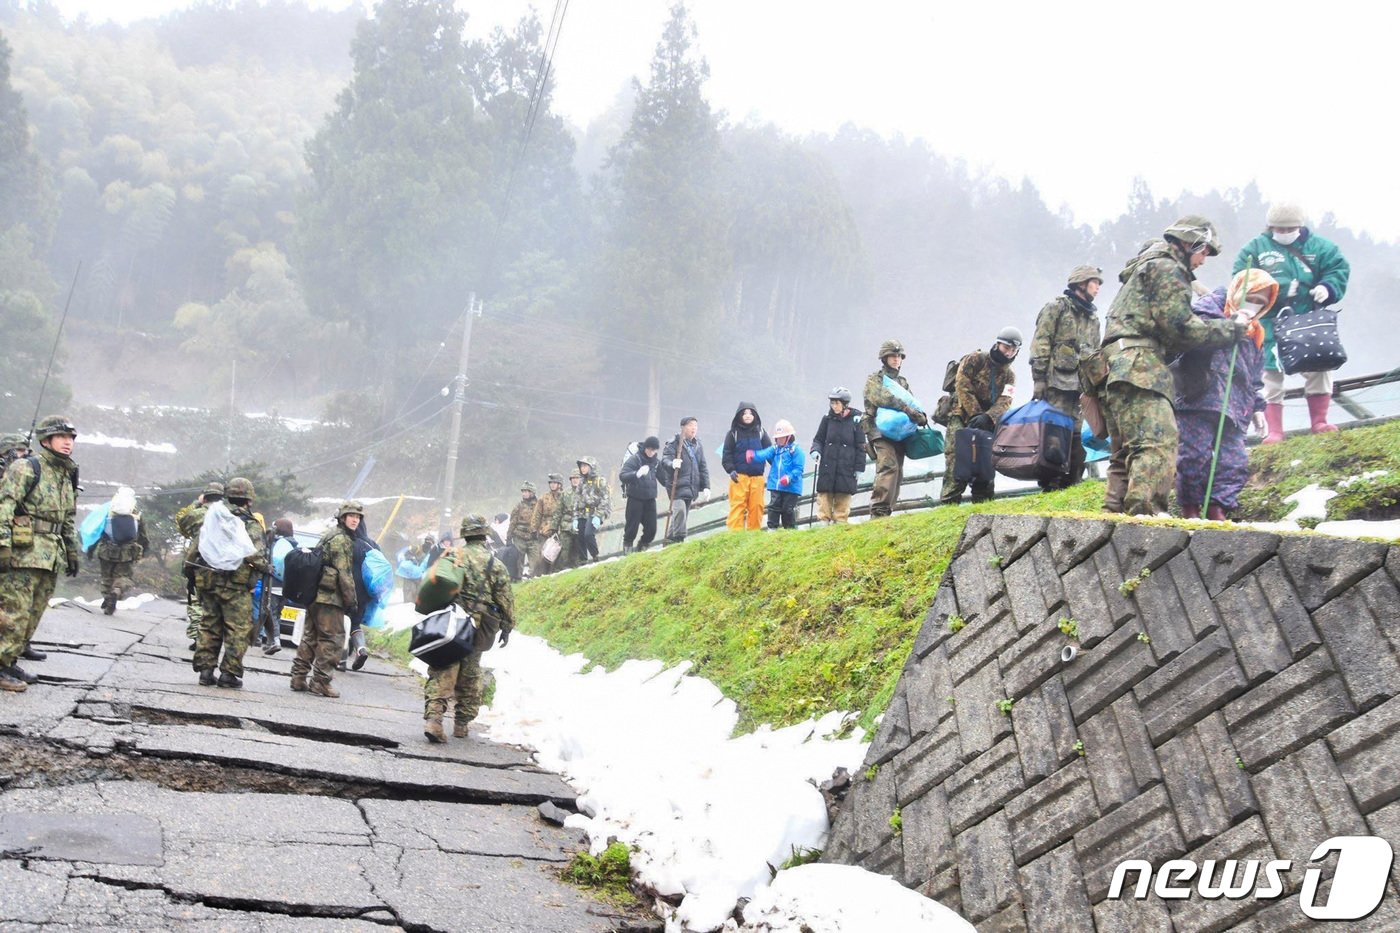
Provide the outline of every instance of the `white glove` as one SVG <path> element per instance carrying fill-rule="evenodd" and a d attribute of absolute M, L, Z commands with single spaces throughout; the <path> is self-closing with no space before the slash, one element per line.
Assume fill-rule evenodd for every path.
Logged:
<path fill-rule="evenodd" d="M 635 475 L 639 478 L 646 476 L 650 471 L 650 466 L 644 465 L 638 468 Z"/>
<path fill-rule="evenodd" d="M 1287 293 L 1287 297 L 1296 297 L 1298 293 L 1298 289 L 1299 287 L 1298 282 L 1295 278 L 1290 284 Z"/>
<path fill-rule="evenodd" d="M 707 488 L 701 490 L 698 496 L 698 501 L 703 502 L 708 501 L 711 491 Z"/>
<path fill-rule="evenodd" d="M 1323 285 L 1317 285 L 1311 290 L 1310 294 L 1314 301 L 1320 304 L 1324 302 L 1328 299 L 1329 295 L 1328 289 Z"/>
<path fill-rule="evenodd" d="M 821 457 L 820 451 L 813 451 L 810 455 L 810 459 L 814 462 L 819 461 Z"/>
<path fill-rule="evenodd" d="M 677 470 L 681 468 L 682 464 L 682 458 L 674 458 L 671 463 L 672 469 Z"/>

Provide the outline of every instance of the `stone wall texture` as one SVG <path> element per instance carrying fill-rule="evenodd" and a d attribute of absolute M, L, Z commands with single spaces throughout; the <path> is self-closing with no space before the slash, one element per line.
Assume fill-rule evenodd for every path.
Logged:
<path fill-rule="evenodd" d="M 824 858 L 887 874 L 953 908 L 983 930 L 1120 931 L 1294 930 L 1325 926 L 1303 915 L 1297 892 L 1314 846 L 1336 835 L 1378 835 L 1400 848 L 1400 547 L 1320 537 L 1219 530 L 1186 531 L 1159 525 L 1019 516 L 973 516 L 934 601 L 864 764 L 833 828 Z M 1115 866 L 1132 857 L 1160 865 L 1168 859 L 1292 859 L 1285 896 L 1272 900 L 1106 899 Z M 1386 896 L 1376 913 L 1346 929 L 1400 930 L 1399 869 L 1394 868 Z M 1077 623 L 1077 640 L 1061 631 L 1062 618 Z M 1066 645 L 1079 649 L 1072 661 L 1061 660 Z"/>

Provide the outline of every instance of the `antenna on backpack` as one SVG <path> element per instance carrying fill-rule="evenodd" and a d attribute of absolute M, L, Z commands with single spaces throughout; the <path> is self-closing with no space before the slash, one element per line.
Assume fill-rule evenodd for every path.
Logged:
<path fill-rule="evenodd" d="M 37 427 L 37 420 L 56 355 L 63 328 L 67 317 L 80 272 L 82 263 L 79 261 L 64 307 L 47 367 L 28 434 L 26 438 L 26 447 L 30 447 Z"/>

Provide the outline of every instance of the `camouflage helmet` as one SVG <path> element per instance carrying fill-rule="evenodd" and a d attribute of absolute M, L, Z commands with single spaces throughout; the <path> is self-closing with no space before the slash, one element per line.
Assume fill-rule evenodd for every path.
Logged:
<path fill-rule="evenodd" d="M 845 404 L 850 404 L 852 397 L 850 390 L 844 387 L 839 386 L 832 389 L 828 394 L 828 400 L 838 400 Z"/>
<path fill-rule="evenodd" d="M 1021 331 L 1017 328 L 1013 326 L 1008 326 L 1001 329 L 996 336 L 996 342 L 1003 343 L 1019 348 L 1023 343 L 1023 336 Z"/>
<path fill-rule="evenodd" d="M 894 340 L 886 340 L 880 345 L 879 358 L 882 362 L 887 357 L 891 355 L 897 355 L 903 357 L 907 355 L 901 342 Z"/>
<path fill-rule="evenodd" d="M 358 500 L 346 500 L 340 505 L 335 516 L 337 520 L 351 514 L 359 515 L 363 520 L 364 514 L 364 508 L 362 503 Z"/>
<path fill-rule="evenodd" d="M 489 532 L 489 523 L 485 516 L 478 513 L 470 513 L 463 518 L 459 530 L 460 536 L 467 539 L 476 538 L 485 538 Z"/>
<path fill-rule="evenodd" d="M 230 498 L 235 498 L 254 499 L 254 487 L 249 479 L 242 477 L 235 477 L 229 481 L 225 488 L 225 495 Z"/>
<path fill-rule="evenodd" d="M 1218 255 L 1221 247 L 1215 227 L 1209 220 L 1199 215 L 1186 215 L 1167 228 L 1163 235 L 1166 238 L 1180 243 L 1192 252 L 1204 249 L 1212 256 Z"/>
<path fill-rule="evenodd" d="M 52 415 L 46 417 L 37 424 L 35 433 L 36 439 L 43 440 L 54 436 L 65 435 L 76 437 L 78 432 L 68 419 L 62 416 Z"/>
<path fill-rule="evenodd" d="M 582 479 L 582 474 L 577 468 L 571 472 L 569 478 L 570 480 L 577 479 Z"/>
<path fill-rule="evenodd" d="M 590 468 L 590 474 L 598 474 L 599 467 L 597 459 L 593 457 L 581 457 L 576 462 L 580 464 L 587 464 Z M 582 475 L 582 471 L 580 470 L 580 475 Z"/>
<path fill-rule="evenodd" d="M 520 489 L 522 492 L 527 491 L 534 493 L 536 492 L 536 485 L 531 481 L 526 480 L 521 484 Z"/>
<path fill-rule="evenodd" d="M 11 433 L 0 436 L 0 453 L 7 452 L 15 449 L 28 447 L 25 435 L 17 433 Z"/>
<path fill-rule="evenodd" d="M 1093 280 L 1098 280 L 1101 284 L 1103 280 L 1103 269 L 1092 265 L 1084 264 L 1075 267 L 1070 273 L 1067 280 L 1068 286 L 1073 286 L 1086 283 Z"/>
<path fill-rule="evenodd" d="M 222 497 L 225 493 L 225 485 L 217 481 L 210 481 L 201 493 L 205 496 L 217 496 Z"/>
<path fill-rule="evenodd" d="M 559 473 L 549 473 L 547 478 L 549 483 L 557 483 L 561 485 L 566 481 L 563 475 Z"/>

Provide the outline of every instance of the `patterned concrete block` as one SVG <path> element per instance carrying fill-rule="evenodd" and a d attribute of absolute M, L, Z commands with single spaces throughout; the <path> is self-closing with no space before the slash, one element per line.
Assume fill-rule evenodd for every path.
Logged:
<path fill-rule="evenodd" d="M 846 806 L 840 811 L 828 837 L 823 853 L 824 860 L 840 864 L 852 863 L 856 857 L 855 843 L 856 818 L 852 807 Z"/>
<path fill-rule="evenodd" d="M 1234 647 L 1223 630 L 1216 630 L 1146 678 L 1134 688 L 1133 693 L 1138 702 L 1152 743 L 1158 745 L 1190 726 L 1223 704 L 1244 692 L 1247 686 L 1244 673 L 1236 658 Z"/>
<path fill-rule="evenodd" d="M 955 867 L 938 873 L 919 890 L 923 895 L 953 910 L 962 916 L 964 911 L 961 892 L 959 869 Z"/>
<path fill-rule="evenodd" d="M 1115 524 L 1108 521 L 1052 518 L 1046 527 L 1046 536 L 1049 541 L 1057 570 L 1062 575 L 1079 564 L 1109 539 Z"/>
<path fill-rule="evenodd" d="M 1206 592 L 1204 582 L 1189 554 L 1182 552 L 1158 568 L 1136 588 L 1132 595 L 1142 623 L 1159 647 L 1156 652 L 1160 659 L 1168 660 L 1167 644 L 1183 640 L 1180 651 L 1220 626 L 1220 620 L 1213 602 Z"/>
<path fill-rule="evenodd" d="M 1188 899 L 1168 901 L 1168 908 L 1177 933 L 1209 933 L 1230 929 L 1252 914 L 1267 906 L 1270 902 L 1248 897 L 1237 900 L 1221 898 L 1207 899 L 1194 892 Z M 1199 848 L 1187 854 L 1186 859 L 1196 862 L 1204 873 L 1206 860 L 1217 861 L 1210 878 L 1218 885 L 1225 868 L 1222 863 L 1231 858 L 1240 862 L 1251 859 L 1267 861 L 1276 857 L 1261 820 L 1255 816 L 1225 831 Z M 1199 876 L 1189 882 L 1193 887 L 1202 881 Z"/>
<path fill-rule="evenodd" d="M 900 880 L 907 886 L 920 888 L 941 872 L 948 870 L 955 865 L 953 838 L 949 823 L 947 797 L 941 788 L 935 788 L 924 795 L 901 806 L 901 816 L 903 824 L 902 838 L 904 850 L 904 877 Z"/>
<path fill-rule="evenodd" d="M 1226 729 L 1223 715 L 1215 712 L 1190 729 L 1160 747 L 1157 752 L 1168 793 L 1176 810 L 1184 841 L 1189 846 L 1201 845 L 1251 814 L 1258 813 L 1258 803 L 1252 791 L 1247 773 L 1237 765 L 1237 753 Z"/>
<path fill-rule="evenodd" d="M 982 921 L 977 925 L 978 933 L 1027 933 L 1028 930 L 1024 905 L 1014 901 L 1011 905 Z"/>
<path fill-rule="evenodd" d="M 1060 655 L 1065 646 L 1072 645 L 1078 649 L 1079 641 L 1067 639 L 1060 629 L 1058 619 L 1051 616 L 1037 626 L 1026 631 L 999 655 L 998 663 L 1008 695 L 1016 700 L 1032 691 L 1047 679 L 1065 668 Z"/>
<path fill-rule="evenodd" d="M 1306 609 L 1315 610 L 1349 587 L 1380 568 L 1387 555 L 1385 545 L 1359 542 L 1321 536 L 1289 536 L 1280 540 L 1278 554 Z"/>
<path fill-rule="evenodd" d="M 946 780 L 962 763 L 963 757 L 956 721 L 950 718 L 944 721 L 931 733 L 915 741 L 896 755 L 891 766 L 896 780 L 897 797 L 901 805 L 925 794 Z"/>
<path fill-rule="evenodd" d="M 1216 596 L 1274 556 L 1281 536 L 1263 532 L 1236 530 L 1202 529 L 1192 533 L 1188 551 L 1195 562 L 1206 585 L 1206 591 L 1209 596 Z"/>
<path fill-rule="evenodd" d="M 1079 733 L 1084 744 L 1085 757 L 1100 809 L 1106 813 L 1136 797 L 1149 787 L 1162 781 L 1162 774 L 1135 700 L 1130 696 L 1125 696 L 1110 707 L 1079 725 Z"/>
<path fill-rule="evenodd" d="M 1400 800 L 1400 697 L 1396 697 L 1341 726 L 1325 738 L 1328 747 L 1361 812 L 1367 814 Z M 1395 836 L 1394 841 L 1400 844 L 1400 836 Z"/>
<path fill-rule="evenodd" d="M 1367 830 L 1365 822 L 1352 800 L 1345 781 L 1337 768 L 1325 743 L 1318 741 L 1297 751 L 1256 775 L 1253 781 L 1265 827 L 1279 858 L 1293 860 L 1295 867 L 1307 862 L 1316 845 L 1332 836 L 1365 834 Z M 1291 872 L 1285 879 L 1291 891 L 1301 882 L 1302 872 Z"/>
<path fill-rule="evenodd" d="M 1074 743 L 1079 739 L 1063 686 L 1058 678 L 1051 678 L 1036 690 L 1016 700 L 1012 718 L 1012 727 L 1021 757 L 1022 771 L 1028 784 L 1034 784 L 1079 757 Z"/>
<path fill-rule="evenodd" d="M 1024 903 L 1014 863 L 1007 817 L 1004 813 L 996 813 L 990 818 L 971 827 L 955 836 L 955 849 L 959 865 L 959 876 L 964 916 L 976 924 L 1013 903 Z"/>
<path fill-rule="evenodd" d="M 913 651 L 913 658 L 922 659 L 949 637 L 948 618 L 958 614 L 954 576 L 951 571 L 946 572 L 936 592 L 934 600 L 916 639 Z"/>
<path fill-rule="evenodd" d="M 1191 536 L 1184 530 L 1158 526 L 1123 523 L 1114 530 L 1113 541 L 1120 563 L 1128 575 L 1135 576 L 1144 568 L 1154 571 L 1186 548 Z"/>
<path fill-rule="evenodd" d="M 1219 594 L 1217 603 L 1224 625 L 1236 647 L 1240 662 L 1251 685 L 1270 675 L 1278 673 L 1318 645 L 1322 640 L 1283 570 L 1281 561 L 1275 558 L 1265 562 L 1247 577 L 1233 584 Z"/>
<path fill-rule="evenodd" d="M 1252 772 L 1276 761 L 1352 718 L 1356 711 L 1327 652 L 1319 649 L 1225 706 L 1223 711 L 1227 727 L 1242 760 Z"/>
<path fill-rule="evenodd" d="M 1001 556 L 1004 569 L 1016 561 L 1034 545 L 1044 538 L 1048 519 L 1040 516 L 1026 515 L 999 515 L 994 518 L 991 531 L 992 542 L 997 554 Z"/>
<path fill-rule="evenodd" d="M 976 513 L 969 516 L 965 524 L 963 532 L 953 555 L 954 559 L 960 557 L 978 544 L 981 539 L 990 533 L 994 516 L 983 513 Z"/>
<path fill-rule="evenodd" d="M 1172 929 L 1171 919 L 1164 903 L 1154 896 L 1141 901 L 1129 898 L 1114 900 L 1104 900 L 1094 905 L 1093 916 L 1097 933 L 1169 933 Z"/>
<path fill-rule="evenodd" d="M 882 764 L 890 760 L 901 751 L 907 747 L 912 737 L 909 725 L 909 716 L 905 692 L 906 688 L 901 680 L 885 712 L 880 725 L 868 751 L 864 762 L 865 766 Z"/>
<path fill-rule="evenodd" d="M 1066 668 L 1062 676 L 1076 722 L 1082 722 L 1107 706 L 1158 668 L 1158 662 L 1153 651 L 1153 645 L 1139 640 L 1140 629 L 1131 623 L 1120 626 L 1107 638 L 1092 648 L 1083 648 L 1075 661 Z"/>
<path fill-rule="evenodd" d="M 895 808 L 896 784 L 892 769 L 882 767 L 872 780 L 866 780 L 863 775 L 858 776 L 850 792 L 856 817 L 855 851 L 864 859 L 893 838 L 893 831 L 888 821 Z"/>
<path fill-rule="evenodd" d="M 954 684 L 959 684 L 978 671 L 1015 641 L 1019 634 L 1017 627 L 1009 612 L 1009 604 L 1004 600 L 998 604 L 1000 610 L 982 614 L 967 621 L 965 626 L 944 643 Z"/>
<path fill-rule="evenodd" d="M 901 678 L 900 684 L 905 693 L 908 712 L 909 731 L 912 738 L 916 738 L 933 731 L 945 719 L 953 715 L 953 707 L 948 698 L 953 695 L 953 684 L 945 649 L 941 646 L 920 660 L 912 659 Z"/>
<path fill-rule="evenodd" d="M 1010 800 L 1004 808 L 1010 823 L 1013 847 L 1018 864 L 1023 865 L 1049 851 L 1101 817 L 1085 760 L 1077 758 L 1074 762 Z"/>
<path fill-rule="evenodd" d="M 1091 903 L 1096 903 L 1106 898 L 1115 866 L 1127 859 L 1144 859 L 1155 865 L 1180 855 L 1186 849 L 1165 787 L 1157 786 L 1103 817 L 1075 835 L 1074 842 L 1080 857 L 1084 881 Z"/>
<path fill-rule="evenodd" d="M 1001 572 L 995 564 L 996 555 L 989 538 L 983 536 L 968 551 L 955 559 L 949 566 L 956 580 L 955 586 L 960 614 L 970 623 L 979 621 L 989 616 L 997 616 L 1008 610 L 1001 604 L 1005 595 L 1005 585 Z"/>
<path fill-rule="evenodd" d="M 998 810 L 1024 789 L 1024 780 L 1020 767 L 1019 755 L 1014 738 L 1008 737 L 952 774 L 943 785 L 947 795 L 950 825 L 954 833 L 959 833 Z"/>
<path fill-rule="evenodd" d="M 1025 918 L 1027 930 L 1048 933 L 1094 933 L 1095 928 L 1076 853 L 1072 844 L 1065 844 L 1019 869 L 1020 886 L 1025 895 Z"/>
<path fill-rule="evenodd" d="M 1394 696 L 1400 689 L 1400 664 L 1396 657 L 1396 641 L 1400 636 L 1396 621 L 1400 614 L 1400 592 L 1384 570 L 1378 570 L 1364 578 L 1314 612 L 1313 617 L 1322 638 L 1335 659 L 1348 693 L 1358 709 L 1366 710 Z"/>
<path fill-rule="evenodd" d="M 1026 551 L 1022 557 L 1003 571 L 1012 613 L 1018 627 L 1022 633 L 1042 624 L 1047 618 L 1063 611 L 1065 605 L 1063 591 L 1056 573 L 1049 544 L 1041 540 Z"/>
<path fill-rule="evenodd" d="M 1400 848 L 1400 802 L 1395 802 L 1369 813 L 1365 817 L 1369 834 L 1378 835 L 1388 840 L 1394 848 Z M 1392 862 L 1390 882 L 1393 894 L 1400 892 L 1400 857 Z M 1392 897 L 1391 899 L 1400 903 L 1400 897 Z M 1400 929 L 1399 923 L 1391 929 Z"/>
<path fill-rule="evenodd" d="M 1010 719 L 996 707 L 996 702 L 1005 698 L 1005 692 L 996 663 L 985 666 L 970 678 L 955 686 L 955 719 L 960 741 L 963 760 L 968 761 L 985 752 L 1011 732 Z"/>
<path fill-rule="evenodd" d="M 1090 648 L 1109 636 L 1117 627 L 1136 617 L 1136 607 L 1119 593 L 1117 588 L 1122 579 L 1111 544 L 1106 543 L 1082 562 L 1066 572 L 1062 580 L 1066 604 L 1066 614 L 1079 623 L 1081 648 Z"/>

